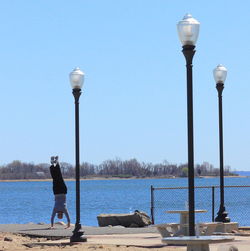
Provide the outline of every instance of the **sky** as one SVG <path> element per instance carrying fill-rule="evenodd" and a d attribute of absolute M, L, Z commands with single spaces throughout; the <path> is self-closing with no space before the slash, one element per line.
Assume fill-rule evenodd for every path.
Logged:
<path fill-rule="evenodd" d="M 68 74 L 77 66 L 85 73 L 85 80 L 80 99 L 80 161 L 98 164 L 105 160 L 119 158 L 123 160 L 135 158 L 139 161 L 158 163 L 165 161 L 175 164 L 187 163 L 186 71 L 185 62 L 177 32 L 176 25 L 187 12 L 200 22 L 200 30 L 193 62 L 194 134 L 194 155 L 195 163 L 208 162 L 219 168 L 218 98 L 212 71 L 219 64 L 223 64 L 228 70 L 223 97 L 224 159 L 225 165 L 230 165 L 233 170 L 250 170 L 249 144 L 250 140 L 250 118 L 249 114 L 250 100 L 250 31 L 250 2 L 246 0 L 239 2 L 229 0 L 211 1 L 131 0 L 71 0 L 39 0 L 13 1 L 4 0 L 0 2 L 0 117 L 1 124 L 0 137 L 0 165 L 4 165 L 16 160 L 36 164 L 49 162 L 50 155 L 59 155 L 59 160 L 74 164 L 75 159 L 74 136 L 74 100 Z"/>

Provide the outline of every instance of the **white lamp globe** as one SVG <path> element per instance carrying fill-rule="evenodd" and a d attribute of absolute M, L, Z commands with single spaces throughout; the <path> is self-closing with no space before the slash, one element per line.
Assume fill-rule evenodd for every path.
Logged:
<path fill-rule="evenodd" d="M 224 83 L 226 79 L 227 74 L 227 70 L 223 65 L 219 64 L 213 71 L 214 78 L 216 83 Z"/>
<path fill-rule="evenodd" d="M 190 15 L 192 14 L 186 14 L 182 20 L 178 22 L 177 27 L 179 38 L 183 46 L 187 45 L 191 45 L 195 46 L 196 42 L 198 38 L 199 32 L 200 23 L 195 19 Z"/>
<path fill-rule="evenodd" d="M 80 70 L 81 69 L 77 67 L 78 68 L 76 68 L 69 74 L 70 82 L 73 90 L 74 89 L 81 89 L 83 85 L 84 79 L 84 73 Z"/>

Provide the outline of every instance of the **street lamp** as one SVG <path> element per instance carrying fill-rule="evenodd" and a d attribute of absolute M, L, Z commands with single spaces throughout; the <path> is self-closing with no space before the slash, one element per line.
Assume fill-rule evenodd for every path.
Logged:
<path fill-rule="evenodd" d="M 227 74 L 227 69 L 223 66 L 220 64 L 214 69 L 213 73 L 216 84 L 216 88 L 218 92 L 219 115 L 219 142 L 220 162 L 220 206 L 219 210 L 215 219 L 216 222 L 230 222 L 230 218 L 226 216 L 228 215 L 228 214 L 225 209 L 224 202 L 224 173 L 223 152 L 223 126 L 222 105 L 222 93 L 224 88 L 224 84 Z"/>
<path fill-rule="evenodd" d="M 84 74 L 79 68 L 75 68 L 69 75 L 70 81 L 73 91 L 73 95 L 75 99 L 75 162 L 76 160 L 75 164 L 76 186 L 76 220 L 75 227 L 73 231 L 73 234 L 70 239 L 71 242 L 86 242 L 87 240 L 88 239 L 84 236 L 84 232 L 81 230 L 80 217 L 80 167 L 79 146 L 79 99 L 81 94 L 81 90 L 84 80 Z"/>
<path fill-rule="evenodd" d="M 187 118 L 188 140 L 188 181 L 189 215 L 189 236 L 195 236 L 195 216 L 194 212 L 195 208 L 194 193 L 194 155 L 193 132 L 193 92 L 192 87 L 193 83 L 192 76 L 192 60 L 195 53 L 195 44 L 198 38 L 199 30 L 200 23 L 189 14 L 186 14 L 183 19 L 177 25 L 178 32 L 180 40 L 183 46 L 182 45 L 183 50 L 182 51 L 184 55 L 186 60 L 187 76 Z"/>

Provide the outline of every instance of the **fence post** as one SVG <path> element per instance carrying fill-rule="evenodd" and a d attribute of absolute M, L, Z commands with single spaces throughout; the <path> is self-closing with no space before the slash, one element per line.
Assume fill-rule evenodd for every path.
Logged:
<path fill-rule="evenodd" d="M 214 222 L 214 215 L 215 201 L 215 196 L 214 195 L 215 191 L 215 187 L 213 185 L 212 187 L 212 222 Z"/>
<path fill-rule="evenodd" d="M 154 223 L 154 189 L 152 185 L 151 186 L 151 211 L 150 209 L 151 213 L 151 219 L 153 225 Z"/>

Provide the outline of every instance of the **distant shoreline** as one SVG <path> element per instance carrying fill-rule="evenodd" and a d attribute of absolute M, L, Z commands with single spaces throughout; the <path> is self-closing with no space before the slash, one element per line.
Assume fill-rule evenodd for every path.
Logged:
<path fill-rule="evenodd" d="M 124 180 L 143 179 L 169 179 L 184 178 L 184 177 L 147 177 L 143 178 L 131 177 L 127 178 L 111 177 L 106 177 L 108 178 L 102 177 L 95 177 L 91 178 L 82 178 L 79 180 Z M 14 180 L 0 180 L 0 182 L 52 182 L 52 179 L 16 179 Z M 224 178 L 246 178 L 249 176 L 224 176 Z M 218 178 L 221 176 L 201 176 L 199 177 L 195 177 L 198 178 Z M 63 180 L 68 181 L 75 181 L 75 179 L 73 178 L 66 178 Z"/>

